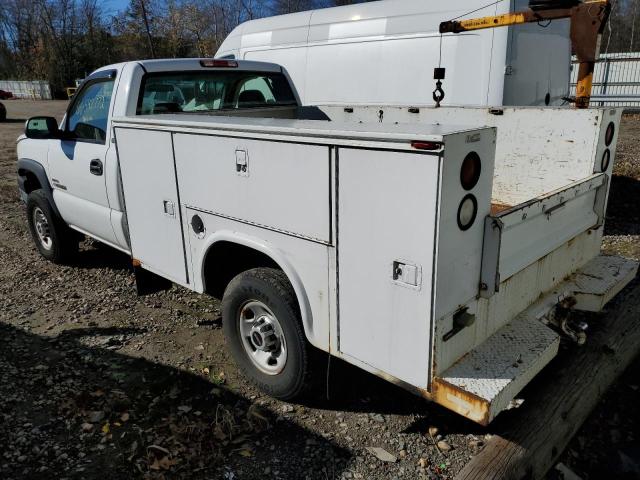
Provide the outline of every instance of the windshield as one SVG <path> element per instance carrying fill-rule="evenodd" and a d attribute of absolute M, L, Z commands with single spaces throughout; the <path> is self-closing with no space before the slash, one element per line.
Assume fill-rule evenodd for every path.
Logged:
<path fill-rule="evenodd" d="M 231 109 L 252 108 L 297 105 L 294 95 L 286 78 L 282 73 L 239 71 L 217 71 L 173 72 L 149 74 L 144 78 L 137 108 L 137 115 L 164 113 L 189 112 L 204 112 Z"/>

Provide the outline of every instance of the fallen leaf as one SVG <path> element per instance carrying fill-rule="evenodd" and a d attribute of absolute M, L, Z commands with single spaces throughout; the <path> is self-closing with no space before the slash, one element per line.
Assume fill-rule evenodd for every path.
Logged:
<path fill-rule="evenodd" d="M 397 461 L 397 458 L 392 454 L 382 448 L 378 447 L 365 447 L 367 451 L 368 451 L 375 456 L 380 460 L 384 462 L 388 462 L 393 463 Z"/>
<path fill-rule="evenodd" d="M 239 452 L 240 455 L 244 457 L 251 457 L 253 456 L 253 452 L 251 450 L 247 449 L 241 449 Z"/>
<path fill-rule="evenodd" d="M 438 428 L 434 426 L 430 426 L 428 430 L 428 432 L 431 437 L 435 437 L 438 433 L 439 432 Z"/>
<path fill-rule="evenodd" d="M 446 441 L 442 440 L 441 440 L 436 443 L 439 450 L 443 452 L 447 452 L 451 450 L 452 448 Z"/>
<path fill-rule="evenodd" d="M 123 422 L 127 422 L 130 418 L 130 414 L 126 412 L 120 416 L 120 420 Z"/>
<path fill-rule="evenodd" d="M 110 426 L 109 422 L 106 422 L 102 427 L 101 429 L 104 434 L 108 434 L 110 430 Z"/>
<path fill-rule="evenodd" d="M 147 446 L 147 450 L 156 450 L 161 452 L 168 456 L 172 455 L 171 454 L 170 451 L 165 448 L 155 444 L 148 447 Z"/>

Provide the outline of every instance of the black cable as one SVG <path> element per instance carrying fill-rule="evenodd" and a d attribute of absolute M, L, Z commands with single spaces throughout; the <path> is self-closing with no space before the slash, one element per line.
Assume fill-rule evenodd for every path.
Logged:
<path fill-rule="evenodd" d="M 452 21 L 458 19 L 462 17 L 476 12 L 483 9 L 497 4 L 505 0 L 498 0 L 496 1 L 480 7 L 476 9 L 462 14 L 456 17 L 450 19 L 449 21 Z"/>

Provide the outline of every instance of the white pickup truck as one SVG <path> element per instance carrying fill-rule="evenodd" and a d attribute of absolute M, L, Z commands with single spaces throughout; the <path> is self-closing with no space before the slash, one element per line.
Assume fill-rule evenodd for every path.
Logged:
<path fill-rule="evenodd" d="M 212 59 L 134 61 L 102 68 L 84 80 L 59 127 L 54 118 L 32 117 L 18 141 L 18 183 L 34 242 L 43 256 L 58 263 L 70 257 L 84 233 L 131 255 L 140 292 L 169 281 L 222 299 L 223 328 L 229 347 L 242 371 L 267 393 L 288 400 L 307 388 L 321 351 L 329 353 L 441 404 L 481 424 L 488 424 L 557 353 L 561 333 L 580 343 L 585 341 L 585 325 L 572 324 L 569 309 L 599 310 L 636 275 L 637 263 L 599 254 L 620 116 L 618 109 L 421 107 L 417 106 L 300 106 L 296 92 L 281 66 L 256 62 Z"/>

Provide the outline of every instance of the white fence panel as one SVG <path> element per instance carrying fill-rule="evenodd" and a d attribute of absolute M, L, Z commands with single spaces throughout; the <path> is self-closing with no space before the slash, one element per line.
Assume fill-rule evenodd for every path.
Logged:
<path fill-rule="evenodd" d="M 52 100 L 52 95 L 49 83 L 43 80 L 26 81 L 10 80 L 0 80 L 0 89 L 3 90 L 13 92 L 14 97 L 21 98 L 39 99 L 46 100 Z"/>

